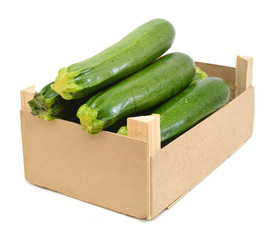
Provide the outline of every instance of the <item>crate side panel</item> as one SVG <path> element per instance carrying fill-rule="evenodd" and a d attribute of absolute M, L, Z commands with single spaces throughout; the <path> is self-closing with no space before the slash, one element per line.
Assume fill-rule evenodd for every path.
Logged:
<path fill-rule="evenodd" d="M 251 86 L 249 89 L 225 106 L 166 146 L 156 155 L 151 158 L 151 209 L 152 217 L 156 216 L 173 202 L 197 184 L 235 151 L 251 136 L 253 130 L 254 108 L 254 90 Z"/>
<path fill-rule="evenodd" d="M 141 218 L 146 218 L 148 213 L 147 163 L 148 159 L 147 144 L 146 142 L 121 136 L 104 131 L 99 134 L 92 136 L 81 130 L 81 125 L 61 120 L 55 120 L 51 122 L 46 122 L 36 117 L 25 111 L 21 110 L 21 123 L 23 147 L 25 176 L 29 182 L 93 204 L 100 206 L 119 212 Z"/>

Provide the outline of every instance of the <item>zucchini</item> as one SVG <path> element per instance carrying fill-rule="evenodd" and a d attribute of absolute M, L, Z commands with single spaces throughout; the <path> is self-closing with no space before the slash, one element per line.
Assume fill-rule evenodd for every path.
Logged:
<path fill-rule="evenodd" d="M 203 79 L 208 77 L 208 76 L 205 72 L 200 69 L 201 68 L 196 66 L 196 70 L 195 75 L 190 85 L 188 86 L 190 86 Z"/>
<path fill-rule="evenodd" d="M 188 87 L 203 79 L 208 77 L 208 76 L 205 72 L 201 70 L 201 68 L 196 66 L 196 71 L 194 77 L 192 81 Z M 112 130 L 114 132 L 116 131 L 114 130 L 117 126 L 121 126 L 122 127 L 118 128 L 117 133 L 118 134 L 127 136 L 127 128 L 126 123 L 127 119 L 125 118 L 120 121 L 119 120 L 115 126 Z M 127 116 L 130 117 L 140 116 L 147 115 L 151 115 L 152 113 L 157 107 L 153 107 L 155 108 L 148 109 L 143 112 L 138 113 L 135 115 Z M 122 123 L 126 124 L 123 126 L 119 125 Z M 110 129 L 106 129 L 109 131 L 110 131 Z"/>
<path fill-rule="evenodd" d="M 180 93 L 158 108 L 153 112 L 156 114 L 160 114 L 161 134 L 161 142 L 171 140 L 179 135 L 183 133 L 220 108 L 228 102 L 230 97 L 230 88 L 222 79 L 214 77 L 210 77 L 201 80 L 191 86 Z"/>
<path fill-rule="evenodd" d="M 82 98 L 90 94 L 95 93 L 101 89 L 114 83 L 136 72 L 149 64 L 159 57 L 170 48 L 174 39 L 175 31 L 171 23 L 162 19 L 154 19 L 140 26 L 118 42 L 100 53 L 86 60 L 69 66 L 69 67 L 60 69 L 57 77 L 51 88 L 63 97 L 63 98 L 68 100 Z"/>
<path fill-rule="evenodd" d="M 36 93 L 32 100 L 31 99 L 28 103 L 31 109 L 32 114 L 47 121 L 53 120 L 57 118 L 68 120 L 76 122 L 79 119 L 76 119 L 76 113 L 79 107 L 89 99 L 87 98 L 69 101 L 64 99 L 58 94 L 53 90 L 52 90 L 50 86 L 52 83 L 47 84 L 40 92 Z"/>
<path fill-rule="evenodd" d="M 150 108 L 127 116 L 123 118 L 122 118 L 114 123 L 114 124 L 104 130 L 109 131 L 115 133 L 117 133 L 120 127 L 125 125 L 126 127 L 127 123 L 127 117 L 134 117 L 147 115 L 151 114 L 152 111 L 158 107 L 156 106 L 151 108 Z"/>
<path fill-rule="evenodd" d="M 188 55 L 181 53 L 172 53 L 160 58 L 150 65 L 142 70 L 134 74 L 117 84 L 95 95 L 85 104 L 80 107 L 77 113 L 83 128 L 91 134 L 95 134 L 110 126 L 118 120 L 122 118 L 152 107 L 168 99 L 184 89 L 191 83 L 195 73 L 195 65 L 193 61 Z"/>
<path fill-rule="evenodd" d="M 119 128 L 117 132 L 117 134 L 122 135 L 128 136 L 127 135 L 127 126 L 123 126 Z"/>
<path fill-rule="evenodd" d="M 161 141 L 163 145 L 167 143 L 186 131 L 217 110 L 223 106 L 229 101 L 230 95 L 230 89 L 226 83 L 222 79 L 214 77 L 210 77 L 203 79 L 192 85 L 169 100 L 153 111 L 154 114 L 160 114 Z M 123 135 L 127 135 L 127 129 L 125 125 L 119 129 L 117 133 Z"/>

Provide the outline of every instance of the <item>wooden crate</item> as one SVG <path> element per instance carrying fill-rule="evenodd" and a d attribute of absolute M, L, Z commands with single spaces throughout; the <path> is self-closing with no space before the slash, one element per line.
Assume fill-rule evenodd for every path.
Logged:
<path fill-rule="evenodd" d="M 128 137 L 104 131 L 96 135 L 90 135 L 81 130 L 81 125 L 58 119 L 48 122 L 31 115 L 27 101 L 33 97 L 35 92 L 34 86 L 21 91 L 21 124 L 25 177 L 29 182 L 99 206 L 139 218 L 151 219 L 172 205 L 203 179 L 243 144 L 251 135 L 253 130 L 254 108 L 254 89 L 252 85 L 252 58 L 238 56 L 236 68 L 196 62 L 209 76 L 221 77 L 228 83 L 232 92 L 230 102 L 219 110 L 164 147 L 160 148 L 160 125 L 159 116 L 143 116 L 128 119 Z"/>

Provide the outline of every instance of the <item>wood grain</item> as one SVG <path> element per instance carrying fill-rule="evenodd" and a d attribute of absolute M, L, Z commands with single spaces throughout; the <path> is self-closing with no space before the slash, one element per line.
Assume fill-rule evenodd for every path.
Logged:
<path fill-rule="evenodd" d="M 253 65 L 253 58 L 251 57 L 241 56 L 237 56 L 236 68 L 235 81 L 235 97 L 236 97 L 242 93 L 249 87 L 252 85 Z"/>

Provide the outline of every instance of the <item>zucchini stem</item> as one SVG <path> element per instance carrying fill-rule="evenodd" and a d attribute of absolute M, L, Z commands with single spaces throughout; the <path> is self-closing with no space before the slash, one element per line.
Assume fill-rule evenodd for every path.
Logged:
<path fill-rule="evenodd" d="M 69 100 L 73 99 L 71 92 L 74 92 L 82 90 L 82 87 L 77 85 L 75 82 L 75 77 L 79 75 L 79 72 L 78 71 L 68 72 L 67 68 L 61 68 L 59 71 L 58 75 L 55 80 L 54 85 L 53 83 L 50 87 L 63 98 L 67 100 Z"/>
<path fill-rule="evenodd" d="M 31 113 L 34 115 L 47 121 L 51 121 L 52 120 L 56 118 L 52 116 L 52 112 L 48 107 L 46 102 L 42 94 L 40 93 L 36 93 L 33 99 L 28 102 L 29 105 L 31 109 Z"/>
<path fill-rule="evenodd" d="M 117 133 L 118 134 L 122 135 L 127 136 L 127 126 L 124 126 L 120 127 L 120 128 Z"/>
<path fill-rule="evenodd" d="M 88 133 L 93 135 L 98 133 L 102 130 L 103 130 L 105 123 L 106 122 L 98 119 L 97 118 L 98 114 L 98 110 L 96 109 L 92 109 L 86 106 L 86 104 L 83 104 L 79 109 L 77 113 L 77 116 L 80 120 L 80 122 L 82 126 L 82 130 L 87 131 Z"/>

